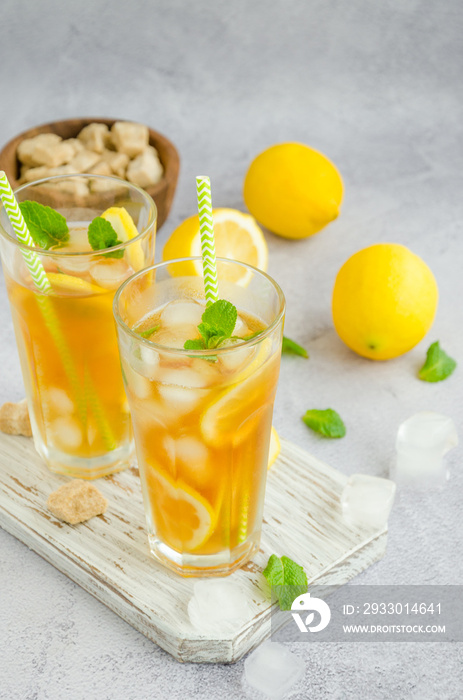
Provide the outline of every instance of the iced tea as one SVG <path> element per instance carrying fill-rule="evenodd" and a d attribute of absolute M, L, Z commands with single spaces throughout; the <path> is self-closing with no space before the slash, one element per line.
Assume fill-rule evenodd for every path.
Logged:
<path fill-rule="evenodd" d="M 239 289 L 236 301 L 249 302 L 242 307 L 237 302 L 238 314 L 234 335 L 250 340 L 230 340 L 213 352 L 183 350 L 185 340 L 199 338 L 198 326 L 205 309 L 205 301 L 197 296 L 197 288 L 191 279 L 163 280 L 171 293 L 158 295 L 162 304 L 149 309 L 139 318 L 130 312 L 130 299 L 136 296 L 129 281 L 118 295 L 115 303 L 132 332 L 127 335 L 119 322 L 119 336 L 123 371 L 132 417 L 152 553 L 170 566 L 185 574 L 228 573 L 248 559 L 259 545 L 273 407 L 279 371 L 283 309 L 282 297 L 275 291 L 273 301 L 269 297 L 273 282 L 262 274 L 268 288 L 264 294 L 261 273 L 253 270 L 254 283 L 249 290 Z M 153 280 L 138 275 L 139 292 L 148 302 L 151 285 L 163 287 L 162 274 L 169 267 L 160 265 L 153 273 Z M 233 284 L 228 284 L 228 299 L 233 300 Z M 221 269 L 228 265 L 222 261 L 219 265 L 219 281 Z"/>
<path fill-rule="evenodd" d="M 52 470 L 83 478 L 94 478 L 127 467 L 133 450 L 130 415 L 122 381 L 116 335 L 112 313 L 112 303 L 115 291 L 126 278 L 152 261 L 154 256 L 154 215 L 149 222 L 148 231 L 134 242 L 128 241 L 122 248 L 122 257 L 116 258 L 92 250 L 87 237 L 87 221 L 69 221 L 69 241 L 57 250 L 40 251 L 40 256 L 51 285 L 50 294 L 38 294 L 15 239 L 5 230 L 1 239 L 3 265 L 36 447 Z M 144 203 L 144 194 L 139 190 L 139 206 L 154 207 L 149 198 Z M 80 209 L 80 215 L 97 216 L 99 211 Z M 23 193 L 23 199 L 32 199 L 31 192 Z M 68 206 L 66 214 L 72 214 Z"/>

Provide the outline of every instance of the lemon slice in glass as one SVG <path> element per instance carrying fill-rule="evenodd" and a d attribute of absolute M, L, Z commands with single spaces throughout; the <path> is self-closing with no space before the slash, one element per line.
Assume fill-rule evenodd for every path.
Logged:
<path fill-rule="evenodd" d="M 139 232 L 131 216 L 124 207 L 111 207 L 101 214 L 101 217 L 110 223 L 117 234 L 120 241 L 125 242 L 129 241 L 138 236 Z M 126 252 L 126 257 L 127 261 L 131 266 L 135 272 L 141 270 L 145 265 L 145 260 L 143 251 L 140 240 L 127 247 Z"/>
<path fill-rule="evenodd" d="M 61 273 L 56 273 L 48 272 L 47 276 L 51 284 L 54 291 L 63 292 L 67 292 L 79 294 L 100 294 L 108 291 L 100 287 L 78 277 Z"/>
<path fill-rule="evenodd" d="M 152 500 L 152 505 L 157 531 L 161 539 L 174 549 L 180 552 L 192 552 L 201 546 L 209 538 L 213 531 L 216 523 L 217 517 L 208 501 L 193 488 L 180 479 L 176 481 L 168 474 L 157 469 L 146 467 L 149 495 Z"/>
<path fill-rule="evenodd" d="M 206 408 L 201 420 L 201 430 L 203 437 L 207 443 L 213 446 L 220 446 L 227 442 L 238 442 L 241 436 L 239 426 L 247 430 L 251 429 L 247 425 L 249 417 L 262 408 L 266 398 L 268 382 L 272 382 L 271 373 L 278 370 L 278 365 L 273 362 L 267 362 L 273 345 L 269 338 L 265 338 L 260 344 L 258 351 L 253 360 L 233 379 L 233 383 L 222 392 L 217 399 Z"/>
<path fill-rule="evenodd" d="M 281 446 L 279 436 L 275 428 L 272 426 L 271 432 L 269 452 L 268 467 L 269 469 L 273 465 L 281 451 Z"/>

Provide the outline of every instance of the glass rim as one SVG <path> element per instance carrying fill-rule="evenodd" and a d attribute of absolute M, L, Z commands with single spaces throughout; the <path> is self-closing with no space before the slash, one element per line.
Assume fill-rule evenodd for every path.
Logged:
<path fill-rule="evenodd" d="M 141 336 L 128 326 L 120 316 L 118 308 L 121 295 L 126 287 L 142 275 L 150 273 L 159 268 L 179 263 L 202 261 L 202 256 L 191 256 L 184 258 L 177 258 L 157 263 L 134 274 L 125 280 L 117 290 L 113 300 L 113 315 L 118 326 L 128 335 L 146 346 L 159 351 L 195 357 L 199 357 L 221 355 L 239 349 L 252 346 L 259 342 L 272 333 L 282 320 L 285 312 L 286 303 L 284 294 L 280 286 L 270 275 L 256 267 L 233 259 L 217 257 L 217 262 L 238 265 L 258 274 L 267 279 L 276 292 L 279 303 L 279 309 L 273 321 L 254 337 L 232 345 L 217 348 L 203 349 L 195 349 L 175 348 L 157 343 Z M 188 277 L 201 279 L 200 275 L 184 275 Z M 244 285 L 241 289 L 247 289 Z"/>
<path fill-rule="evenodd" d="M 0 224 L 0 235 L 6 240 L 17 246 L 21 250 L 32 252 L 36 254 L 47 256 L 54 256 L 73 257 L 86 256 L 90 257 L 103 254 L 109 250 L 111 251 L 124 250 L 128 245 L 141 240 L 157 221 L 157 217 L 158 213 L 156 204 L 150 195 L 140 187 L 130 182 L 114 176 L 98 175 L 87 173 L 74 173 L 76 174 L 56 175 L 26 183 L 15 189 L 14 194 L 21 192 L 25 189 L 56 180 L 64 180 L 79 177 L 97 179 L 112 180 L 120 186 L 121 184 L 129 189 L 135 190 L 142 194 L 149 207 L 149 220 L 146 226 L 138 235 L 133 238 L 123 242 L 108 249 L 85 251 L 67 251 L 58 249 L 54 250 L 48 250 L 35 246 L 29 246 L 23 243 L 11 235 Z M 4 207 L 0 201 L 0 212 Z"/>

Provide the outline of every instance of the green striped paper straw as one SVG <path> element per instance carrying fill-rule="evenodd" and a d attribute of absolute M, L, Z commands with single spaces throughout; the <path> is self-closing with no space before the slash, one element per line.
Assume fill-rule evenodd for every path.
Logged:
<path fill-rule="evenodd" d="M 58 319 L 50 298 L 46 296 L 37 296 L 37 302 L 47 327 L 57 347 L 63 366 L 64 370 L 77 401 L 77 410 L 81 421 L 85 426 L 87 419 L 86 404 L 80 381 L 76 371 L 66 339 L 60 328 Z M 0 196 L 11 224 L 20 242 L 34 248 L 34 242 L 22 214 L 9 182 L 4 171 L 0 171 Z M 44 268 L 38 255 L 31 251 L 21 250 L 28 269 L 39 292 L 45 295 L 49 293 L 52 289 Z M 109 452 L 116 448 L 116 442 L 109 424 L 102 412 L 98 397 L 93 387 L 90 392 L 93 411 Z"/>
<path fill-rule="evenodd" d="M 11 187 L 4 171 L 0 171 L 0 196 L 11 224 L 20 242 L 33 248 L 34 242 L 28 229 Z M 43 293 L 51 292 L 51 286 L 39 257 L 34 252 L 21 250 L 23 256 L 36 287 Z"/>
<path fill-rule="evenodd" d="M 215 250 L 212 209 L 210 179 L 206 176 L 197 176 L 196 181 L 198 208 L 200 228 L 205 293 L 206 297 L 206 305 L 208 306 L 218 300 L 218 285 Z"/>

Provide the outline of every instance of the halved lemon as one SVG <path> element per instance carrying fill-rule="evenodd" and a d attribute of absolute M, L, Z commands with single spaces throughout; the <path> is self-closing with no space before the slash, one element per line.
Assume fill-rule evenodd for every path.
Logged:
<path fill-rule="evenodd" d="M 216 524 L 217 516 L 208 501 L 197 491 L 180 479 L 175 482 L 169 474 L 147 466 L 147 478 L 149 495 L 152 505 L 154 518 L 159 536 L 170 546 L 180 552 L 192 552 L 206 542 L 212 533 Z"/>
<path fill-rule="evenodd" d="M 262 231 L 252 216 L 244 214 L 238 210 L 222 208 L 213 211 L 215 246 L 216 256 L 240 261 L 266 271 L 268 266 L 268 247 Z M 163 250 L 163 260 L 194 256 L 201 256 L 201 242 L 199 224 L 199 217 L 195 215 L 187 219 L 175 229 L 166 243 Z M 221 271 L 220 278 L 245 286 L 249 283 L 252 273 L 244 269 L 231 268 Z M 178 264 L 175 269 L 175 274 L 179 276 L 202 275 L 202 266 L 201 261 Z"/>
<path fill-rule="evenodd" d="M 272 343 L 269 338 L 265 338 L 260 344 L 259 350 L 250 364 L 234 379 L 234 383 L 228 387 L 220 394 L 218 399 L 208 406 L 201 419 L 201 432 L 206 442 L 213 446 L 220 446 L 227 442 L 238 442 L 241 437 L 236 427 L 241 424 L 246 432 L 250 428 L 245 416 L 251 416 L 265 407 L 265 399 L 268 383 L 272 381 L 271 373 L 279 368 L 273 363 L 266 362 L 271 350 Z M 239 416 L 244 412 L 243 419 Z"/>
<path fill-rule="evenodd" d="M 107 290 L 80 278 L 62 273 L 56 273 L 48 272 L 47 276 L 54 290 L 62 292 L 70 292 L 82 294 L 97 294 L 105 293 Z"/>
<path fill-rule="evenodd" d="M 131 216 L 124 207 L 111 207 L 101 214 L 101 217 L 110 223 L 117 234 L 120 241 L 126 242 L 138 236 L 139 232 Z M 126 256 L 127 260 L 135 272 L 141 270 L 145 265 L 145 260 L 143 250 L 140 241 L 139 241 L 127 247 L 126 252 Z"/>
<path fill-rule="evenodd" d="M 281 451 L 281 446 L 279 436 L 275 428 L 272 426 L 271 432 L 269 452 L 268 469 L 273 465 Z"/>

